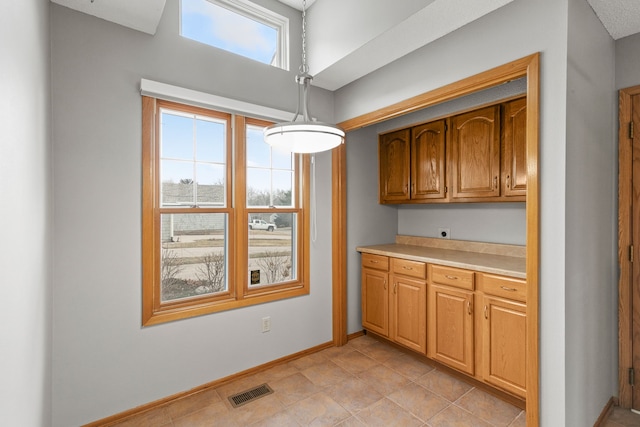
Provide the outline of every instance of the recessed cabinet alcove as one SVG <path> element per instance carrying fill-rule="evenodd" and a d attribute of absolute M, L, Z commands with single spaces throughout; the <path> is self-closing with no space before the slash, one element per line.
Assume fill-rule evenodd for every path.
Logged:
<path fill-rule="evenodd" d="M 498 196 L 494 194 L 484 199 L 525 200 L 526 219 L 525 274 L 526 285 L 523 291 L 526 303 L 513 298 L 504 306 L 494 303 L 504 299 L 483 291 L 481 298 L 474 294 L 473 308 L 476 336 L 474 346 L 484 340 L 486 323 L 481 322 L 486 304 L 489 317 L 492 309 L 495 319 L 508 326 L 495 326 L 506 334 L 517 334 L 521 342 L 502 356 L 512 360 L 524 346 L 526 364 L 524 378 L 519 367 L 507 367 L 507 372 L 521 372 L 511 378 L 513 388 L 508 393 L 526 396 L 526 425 L 539 425 L 539 331 L 538 327 L 539 233 L 538 131 L 539 121 L 539 54 L 535 54 L 488 70 L 399 102 L 339 123 L 347 133 L 346 144 L 332 151 L 332 226 L 333 266 L 332 270 L 334 307 L 334 341 L 338 346 L 347 342 L 347 264 L 352 267 L 354 261 L 360 262 L 360 254 L 355 252 L 353 243 L 347 246 L 347 212 L 352 198 L 347 199 L 347 148 L 350 132 L 405 116 L 520 79 L 525 79 L 526 90 L 521 95 L 499 101 L 514 104 L 500 106 L 497 120 L 501 123 L 498 135 L 499 150 L 497 169 Z M 404 201 L 391 203 L 412 205 L 424 203 L 449 204 L 453 198 L 452 164 L 453 146 L 449 147 L 452 117 L 490 106 L 495 104 L 477 106 L 465 111 L 454 111 L 426 121 L 407 121 L 405 125 L 377 133 L 389 133 L 396 130 L 409 129 L 409 161 L 403 163 L 402 179 L 391 183 L 394 190 Z M 417 127 L 443 120 L 446 126 L 444 141 L 444 162 L 418 160 L 440 156 L 437 130 L 421 134 Z M 504 390 L 510 386 L 505 384 L 495 384 L 504 372 L 488 371 L 484 361 L 474 359 L 474 372 L 489 372 L 484 381 Z M 378 295 L 382 306 L 393 307 L 393 302 L 389 294 Z M 378 270 L 382 275 L 375 280 L 386 281 L 388 293 L 390 272 Z M 392 336 L 390 326 L 393 308 L 386 313 L 387 335 Z M 415 144 L 413 161 L 423 165 L 411 168 L 411 144 Z M 495 191 L 496 166 L 494 161 L 491 179 Z M 501 342 L 489 340 L 483 347 L 494 345 L 500 348 Z M 374 139 L 370 148 L 377 151 L 378 141 Z M 464 180 L 459 188 L 464 193 L 468 191 Z M 412 141 L 411 130 L 422 140 Z M 429 276 L 427 271 L 426 278 L 428 300 Z M 414 286 L 412 295 L 421 295 Z M 421 175 L 429 178 L 419 183 Z M 404 330 L 413 333 L 412 326 Z M 367 184 L 378 187 L 375 181 Z M 399 151 L 399 157 L 407 155 Z M 427 354 L 430 347 L 427 338 Z M 401 320 L 408 325 L 407 319 Z"/>

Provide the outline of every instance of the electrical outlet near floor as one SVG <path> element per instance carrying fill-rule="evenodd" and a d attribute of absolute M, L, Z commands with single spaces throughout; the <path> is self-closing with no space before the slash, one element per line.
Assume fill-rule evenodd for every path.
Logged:
<path fill-rule="evenodd" d="M 450 229 L 448 228 L 438 228 L 438 237 L 444 239 L 450 239 Z"/>
<path fill-rule="evenodd" d="M 262 331 L 263 333 L 268 332 L 271 330 L 271 320 L 270 316 L 268 316 L 262 318 Z"/>

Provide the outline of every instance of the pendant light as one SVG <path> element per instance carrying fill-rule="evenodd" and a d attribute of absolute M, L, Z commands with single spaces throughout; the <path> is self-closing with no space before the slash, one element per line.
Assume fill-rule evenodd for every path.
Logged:
<path fill-rule="evenodd" d="M 308 105 L 309 89 L 313 76 L 309 74 L 309 70 L 306 60 L 306 0 L 303 0 L 302 19 L 302 64 L 299 69 L 299 74 L 295 77 L 298 84 L 298 104 L 296 112 L 291 122 L 278 123 L 264 129 L 264 141 L 275 148 L 296 153 L 314 153 L 332 149 L 344 142 L 345 132 L 336 126 L 312 120 L 308 111 Z"/>

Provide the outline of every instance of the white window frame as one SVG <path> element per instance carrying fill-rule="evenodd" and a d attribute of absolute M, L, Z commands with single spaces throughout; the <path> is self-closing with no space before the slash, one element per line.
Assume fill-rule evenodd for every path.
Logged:
<path fill-rule="evenodd" d="M 289 71 L 290 62 L 289 57 L 289 19 L 268 9 L 246 0 L 206 0 L 211 3 L 224 8 L 232 12 L 261 23 L 275 29 L 278 35 L 277 46 L 277 50 L 274 61 L 271 65 Z M 182 19 L 180 19 L 180 34 L 182 34 L 182 29 L 181 25 Z M 182 6 L 180 6 L 180 13 L 182 13 Z M 234 53 L 233 51 L 228 51 Z"/>

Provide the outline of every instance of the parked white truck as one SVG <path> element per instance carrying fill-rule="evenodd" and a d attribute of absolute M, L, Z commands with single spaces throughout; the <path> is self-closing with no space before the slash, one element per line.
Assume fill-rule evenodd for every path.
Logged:
<path fill-rule="evenodd" d="M 266 230 L 271 232 L 275 230 L 277 227 L 274 223 L 267 223 L 266 221 L 259 219 L 252 219 L 249 223 L 249 229 L 252 230 Z"/>

